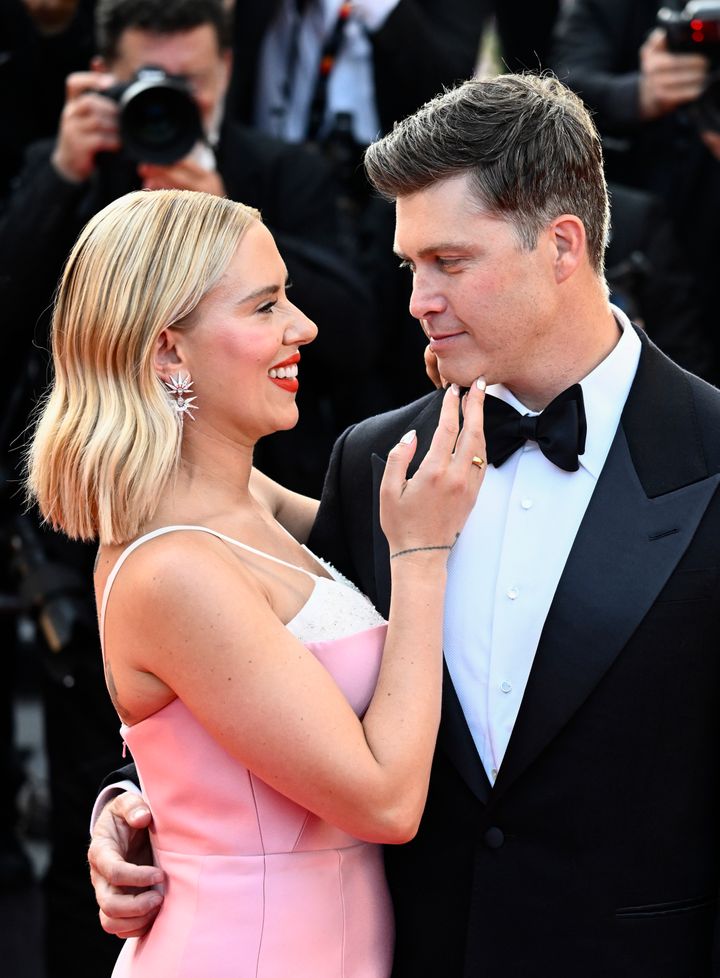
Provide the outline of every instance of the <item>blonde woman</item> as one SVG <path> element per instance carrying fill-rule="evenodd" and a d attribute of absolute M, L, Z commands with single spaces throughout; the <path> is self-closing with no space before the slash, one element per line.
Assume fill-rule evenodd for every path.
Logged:
<path fill-rule="evenodd" d="M 416 443 L 410 431 L 389 455 L 382 493 L 382 523 L 392 552 L 393 595 L 388 624 L 357 590 L 303 546 L 318 504 L 279 487 L 251 468 L 256 440 L 296 424 L 299 353 L 317 329 L 287 298 L 285 265 L 256 211 L 227 200 L 184 190 L 132 193 L 101 211 L 86 227 L 68 259 L 56 304 L 53 329 L 54 380 L 31 448 L 29 486 L 47 522 L 75 538 L 99 540 L 96 590 L 107 683 L 153 816 L 153 849 L 166 878 L 165 902 L 148 936 L 126 941 L 114 974 L 133 977 L 384 978 L 391 967 L 392 919 L 378 843 L 400 843 L 413 836 L 423 809 L 440 708 L 442 608 L 448 553 L 473 504 L 482 479 L 482 391 L 476 386 L 467 397 L 464 431 L 458 436 L 458 388 L 448 390 L 433 445 L 412 480 L 404 477 Z"/>

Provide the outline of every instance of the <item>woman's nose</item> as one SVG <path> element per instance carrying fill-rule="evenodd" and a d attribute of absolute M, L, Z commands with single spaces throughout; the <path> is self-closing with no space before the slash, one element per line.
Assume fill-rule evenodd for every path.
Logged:
<path fill-rule="evenodd" d="M 291 320 L 285 332 L 285 341 L 286 345 L 299 344 L 306 344 L 314 340 L 317 335 L 318 329 L 314 322 L 295 306 L 293 306 Z"/>

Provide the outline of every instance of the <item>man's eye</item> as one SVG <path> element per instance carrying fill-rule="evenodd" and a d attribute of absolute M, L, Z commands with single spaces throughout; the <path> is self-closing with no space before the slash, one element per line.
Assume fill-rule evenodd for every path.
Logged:
<path fill-rule="evenodd" d="M 270 314 L 277 303 L 277 300 L 273 300 L 264 304 L 258 308 L 257 312 L 261 314 Z"/>
<path fill-rule="evenodd" d="M 414 271 L 413 263 L 406 259 L 400 260 L 399 267 L 402 269 L 409 269 L 411 272 Z"/>

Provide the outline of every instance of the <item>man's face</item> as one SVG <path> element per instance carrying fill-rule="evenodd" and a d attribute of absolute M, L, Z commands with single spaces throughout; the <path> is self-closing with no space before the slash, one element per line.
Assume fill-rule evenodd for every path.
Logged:
<path fill-rule="evenodd" d="M 202 25 L 185 31 L 163 34 L 159 34 L 136 28 L 128 28 L 120 37 L 116 58 L 104 67 L 122 82 L 128 82 L 142 66 L 161 67 L 166 73 L 184 76 L 189 83 L 198 106 L 205 131 L 209 132 L 214 123 L 218 123 L 229 78 L 230 64 L 230 54 L 220 50 L 216 32 L 211 25 Z"/>
<path fill-rule="evenodd" d="M 439 361 L 441 376 L 467 387 L 477 376 L 484 376 L 489 383 L 502 382 L 518 393 L 528 387 L 528 380 L 546 367 L 549 355 L 548 333 L 557 311 L 557 290 L 553 268 L 553 250 L 550 234 L 541 233 L 535 250 L 524 250 L 510 222 L 481 212 L 471 194 L 468 175 L 459 175 L 397 200 L 395 250 L 411 269 L 414 280 L 409 312 L 419 320 Z"/>

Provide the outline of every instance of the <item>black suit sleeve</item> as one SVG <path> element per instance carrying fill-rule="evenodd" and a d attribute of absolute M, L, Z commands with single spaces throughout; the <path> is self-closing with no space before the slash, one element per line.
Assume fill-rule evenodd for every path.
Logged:
<path fill-rule="evenodd" d="M 131 763 L 118 770 L 113 771 L 104 778 L 100 786 L 100 791 L 117 783 L 123 781 L 132 781 L 135 785 L 139 785 L 139 780 L 135 763 Z"/>

